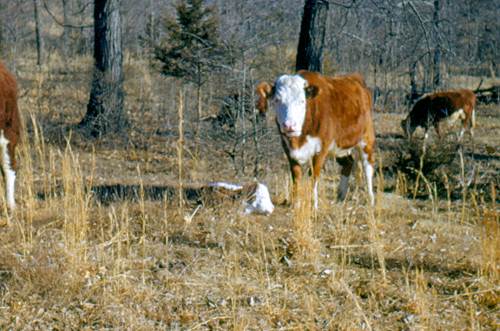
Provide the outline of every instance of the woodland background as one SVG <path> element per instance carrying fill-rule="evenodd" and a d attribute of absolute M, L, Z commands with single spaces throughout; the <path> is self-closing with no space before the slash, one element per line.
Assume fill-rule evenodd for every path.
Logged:
<path fill-rule="evenodd" d="M 0 0 L 0 58 L 19 80 L 19 104 L 24 124 L 23 141 L 18 150 L 17 211 L 9 214 L 2 199 L 0 238 L 0 329 L 185 329 L 236 330 L 259 329 L 392 330 L 498 330 L 500 242 L 499 212 L 500 164 L 500 109 L 498 103 L 500 44 L 500 2 L 480 0 L 391 1 L 387 0 L 179 1 Z M 304 8 L 308 3 L 318 10 L 313 32 L 321 35 L 319 69 L 327 75 L 361 72 L 375 97 L 374 122 L 377 135 L 376 207 L 368 207 L 361 175 L 354 176 L 346 203 L 334 202 L 339 175 L 334 161 L 327 163 L 321 178 L 319 211 L 314 212 L 309 203 L 309 181 L 303 181 L 303 205 L 299 208 L 290 206 L 290 175 L 272 114 L 262 117 L 254 111 L 254 88 L 257 82 L 295 71 Z M 455 127 L 441 141 L 432 133 L 427 152 L 423 153 L 420 132 L 412 144 L 403 138 L 400 124 L 416 97 L 425 92 L 463 87 L 475 90 L 478 96 L 476 136 L 457 143 Z M 187 186 L 219 180 L 240 183 L 257 180 L 268 184 L 276 208 L 272 216 L 243 215 L 241 201 L 191 201 L 184 190 Z M 94 25 L 102 27 L 100 18 L 109 18 L 105 36 L 97 39 Z"/>

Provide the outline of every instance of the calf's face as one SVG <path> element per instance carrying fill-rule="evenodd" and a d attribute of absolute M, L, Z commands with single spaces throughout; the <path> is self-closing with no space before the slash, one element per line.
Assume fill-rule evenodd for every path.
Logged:
<path fill-rule="evenodd" d="M 265 82 L 258 85 L 256 90 L 259 98 L 257 102 L 257 107 L 261 113 L 266 111 L 268 102 L 275 111 L 279 128 L 281 133 L 289 137 L 297 137 L 301 135 L 304 122 L 306 117 L 307 107 L 307 99 L 315 96 L 318 92 L 318 88 L 314 86 L 310 86 L 304 78 L 299 75 L 283 75 L 278 78 L 273 86 Z"/>
<path fill-rule="evenodd" d="M 281 133 L 289 137 L 296 137 L 301 135 L 306 113 L 306 93 L 305 89 L 308 85 L 306 80 L 297 75 L 283 75 L 278 78 L 275 85 L 275 94 L 271 101 L 272 105 L 276 112 L 278 125 Z"/>
<path fill-rule="evenodd" d="M 262 214 L 269 215 L 273 212 L 274 208 L 268 188 L 263 184 L 259 183 L 255 183 L 250 189 L 249 199 L 247 200 L 245 208 L 245 214 L 256 213 Z"/>

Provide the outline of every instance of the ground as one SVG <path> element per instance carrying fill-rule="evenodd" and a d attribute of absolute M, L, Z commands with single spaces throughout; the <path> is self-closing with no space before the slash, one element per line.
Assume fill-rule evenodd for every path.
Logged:
<path fill-rule="evenodd" d="M 10 216 L 4 209 L 0 231 L 0 329 L 226 329 L 433 330 L 498 330 L 500 237 L 498 214 L 500 111 L 499 105 L 478 106 L 478 126 L 473 144 L 467 137 L 459 149 L 452 130 L 443 142 L 433 135 L 418 181 L 419 138 L 412 147 L 402 139 L 399 123 L 404 113 L 397 109 L 377 110 L 374 117 L 377 134 L 377 206 L 369 208 L 362 180 L 353 180 L 347 202 L 338 204 L 334 199 L 338 173 L 334 162 L 329 162 L 322 176 L 319 212 L 312 211 L 307 201 L 310 191 L 306 181 L 303 186 L 304 205 L 293 208 L 288 203 L 290 181 L 286 162 L 271 115 L 256 147 L 251 138 L 238 146 L 229 133 L 213 134 L 213 126 L 205 123 L 197 138 L 188 126 L 181 160 L 178 153 L 177 114 L 177 89 L 160 78 L 151 75 L 144 64 L 127 63 L 127 110 L 132 122 L 125 135 L 114 135 L 91 141 L 73 127 L 83 115 L 88 94 L 89 60 L 68 64 L 55 63 L 38 72 L 28 63 L 19 63 L 20 105 L 26 125 L 24 141 L 19 150 L 18 210 Z M 239 201 L 205 205 L 197 210 L 192 200 L 181 204 L 176 193 L 181 181 L 183 185 L 218 180 L 240 183 L 255 177 L 269 186 L 276 208 L 272 216 L 243 215 Z M 116 187 L 127 188 L 124 194 L 112 195 Z M 179 163 L 184 171 L 179 180 Z"/>

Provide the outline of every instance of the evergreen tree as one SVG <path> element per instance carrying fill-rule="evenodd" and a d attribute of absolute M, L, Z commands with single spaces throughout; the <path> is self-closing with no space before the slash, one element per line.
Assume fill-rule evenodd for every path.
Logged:
<path fill-rule="evenodd" d="M 220 40 L 218 30 L 219 24 L 214 7 L 203 5 L 203 0 L 182 0 L 176 6 L 176 18 L 165 17 L 163 27 L 167 35 L 159 45 L 153 45 L 155 58 L 161 63 L 161 71 L 164 75 L 181 78 L 196 85 L 197 91 L 197 110 L 196 121 L 199 125 L 202 114 L 201 89 L 209 74 L 221 69 L 228 58 L 227 53 Z M 199 127 L 195 129 L 197 135 Z"/>
<path fill-rule="evenodd" d="M 164 75 L 182 78 L 201 86 L 207 73 L 211 71 L 223 60 L 224 54 L 219 38 L 218 29 L 219 24 L 214 7 L 205 7 L 202 0 L 183 0 L 177 4 L 176 9 L 177 14 L 175 18 L 168 17 L 164 19 L 163 27 L 166 33 L 166 38 L 164 38 L 160 44 L 154 47 L 155 58 L 160 61 L 162 65 L 161 70 Z"/>

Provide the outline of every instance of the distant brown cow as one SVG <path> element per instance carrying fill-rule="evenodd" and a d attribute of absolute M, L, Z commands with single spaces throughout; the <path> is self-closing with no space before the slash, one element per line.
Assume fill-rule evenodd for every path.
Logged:
<path fill-rule="evenodd" d="M 354 161 L 351 153 L 357 149 L 362 159 L 366 176 L 368 193 L 372 204 L 374 203 L 372 184 L 375 136 L 372 118 L 372 97 L 362 78 L 359 74 L 334 77 L 325 76 L 318 73 L 306 71 L 300 71 L 295 75 L 283 75 L 277 78 L 273 85 L 265 82 L 261 83 L 257 86 L 258 101 L 257 106 L 260 112 L 266 112 L 268 103 L 276 110 L 276 120 L 281 137 L 283 147 L 288 158 L 293 179 L 295 193 L 302 174 L 302 165 L 306 164 L 312 159 L 312 169 L 314 184 L 314 205 L 317 209 L 318 199 L 317 185 L 322 167 L 329 153 L 335 154 L 338 162 L 341 166 L 341 179 L 338 192 L 338 200 L 344 200 L 348 187 L 348 180 L 352 170 Z"/>
<path fill-rule="evenodd" d="M 440 135 L 439 124 L 445 120 L 450 124 L 461 118 L 463 127 L 460 133 L 460 138 L 462 137 L 466 129 L 468 129 L 472 138 L 475 125 L 475 112 L 476 96 L 471 90 L 463 89 L 427 94 L 420 98 L 416 103 L 406 118 L 401 123 L 402 129 L 410 140 L 417 127 L 422 127 L 425 131 L 425 138 L 428 138 L 428 131 L 430 124 L 434 127 L 439 137 Z"/>
<path fill-rule="evenodd" d="M 15 149 L 20 137 L 20 130 L 21 124 L 18 111 L 17 102 L 17 90 L 16 81 L 14 77 L 1 62 L 0 65 L 0 149 L 2 160 L 1 166 L 5 182 L 7 201 L 8 206 L 12 211 L 15 207 L 15 197 L 14 199 L 16 173 L 17 165 L 15 157 Z"/>

